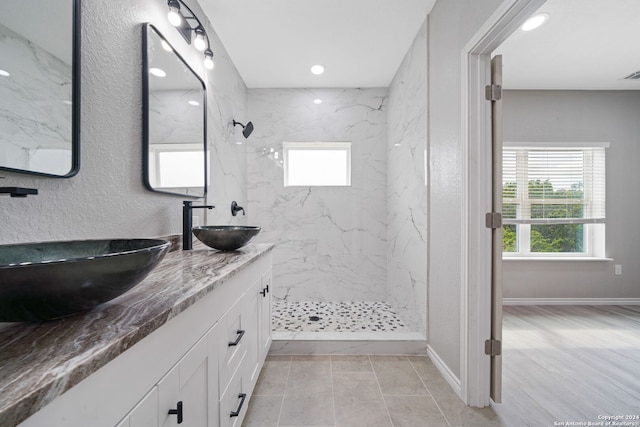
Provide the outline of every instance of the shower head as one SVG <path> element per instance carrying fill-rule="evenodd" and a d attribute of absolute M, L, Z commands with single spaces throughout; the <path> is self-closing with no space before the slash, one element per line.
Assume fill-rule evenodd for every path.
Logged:
<path fill-rule="evenodd" d="M 242 132 L 244 137 L 248 138 L 253 131 L 254 127 L 251 121 L 249 121 L 245 126 L 241 123 L 234 120 L 233 119 L 233 124 L 234 126 L 239 125 L 243 128 Z"/>

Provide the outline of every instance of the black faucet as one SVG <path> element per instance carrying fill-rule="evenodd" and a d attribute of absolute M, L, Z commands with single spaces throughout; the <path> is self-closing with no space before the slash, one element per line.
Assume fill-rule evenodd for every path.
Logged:
<path fill-rule="evenodd" d="M 191 250 L 193 242 L 192 233 L 192 210 L 196 208 L 201 208 L 212 209 L 216 206 L 211 205 L 193 206 L 192 201 L 183 201 L 183 250 Z"/>
<path fill-rule="evenodd" d="M 243 207 L 239 206 L 236 201 L 232 201 L 231 206 L 231 212 L 233 216 L 236 216 L 239 211 L 243 211 L 243 215 L 245 215 L 245 211 Z"/>
<path fill-rule="evenodd" d="M 16 187 L 0 187 L 0 194 L 10 194 L 11 197 L 18 197 L 22 198 L 27 197 L 27 195 L 38 195 L 38 190 L 36 189 Z"/>

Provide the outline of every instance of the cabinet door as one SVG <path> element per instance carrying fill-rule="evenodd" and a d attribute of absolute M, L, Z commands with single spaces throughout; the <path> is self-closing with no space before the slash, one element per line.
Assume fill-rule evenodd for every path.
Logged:
<path fill-rule="evenodd" d="M 271 322 L 272 308 L 272 300 L 271 296 L 272 288 L 272 269 L 270 269 L 262 275 L 262 286 L 259 307 L 259 359 L 263 361 L 266 357 L 272 342 L 272 326 Z"/>
<path fill-rule="evenodd" d="M 154 387 L 129 413 L 116 427 L 158 427 L 158 391 L 157 387 Z"/>
<path fill-rule="evenodd" d="M 260 371 L 261 364 L 261 360 L 259 356 L 260 351 L 259 314 L 259 307 L 262 298 L 261 287 L 261 278 L 258 278 L 253 284 L 243 299 L 242 304 L 246 322 L 250 327 L 247 344 L 248 344 L 247 352 L 243 363 L 245 367 L 247 376 L 245 380 L 249 389 L 252 389 L 256 382 Z"/>
<path fill-rule="evenodd" d="M 180 427 L 192 427 L 215 426 L 215 421 L 209 422 L 208 374 L 209 360 L 207 340 L 205 336 L 161 379 L 157 386 L 158 390 L 158 418 L 160 427 L 170 427 L 177 426 L 181 420 Z"/>

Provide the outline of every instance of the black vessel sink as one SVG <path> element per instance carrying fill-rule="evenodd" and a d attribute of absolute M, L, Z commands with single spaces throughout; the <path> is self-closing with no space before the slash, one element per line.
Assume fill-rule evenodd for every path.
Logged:
<path fill-rule="evenodd" d="M 253 226 L 199 226 L 193 228 L 193 234 L 203 243 L 209 247 L 223 251 L 232 251 L 240 248 L 248 244 L 259 232 L 262 228 Z"/>
<path fill-rule="evenodd" d="M 143 280 L 152 269 L 163 259 L 169 248 L 169 242 L 156 239 L 114 239 L 106 240 L 64 241 L 6 245 L 0 245 L 0 322 L 40 321 L 60 318 L 91 309 L 126 292 Z"/>

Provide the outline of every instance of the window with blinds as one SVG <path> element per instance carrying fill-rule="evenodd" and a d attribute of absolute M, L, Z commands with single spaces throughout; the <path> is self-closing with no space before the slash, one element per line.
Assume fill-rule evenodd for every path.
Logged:
<path fill-rule="evenodd" d="M 505 144 L 503 152 L 503 253 L 514 256 L 554 255 L 604 256 L 604 232 L 606 195 L 605 178 L 605 143 L 540 145 L 539 144 Z"/>

